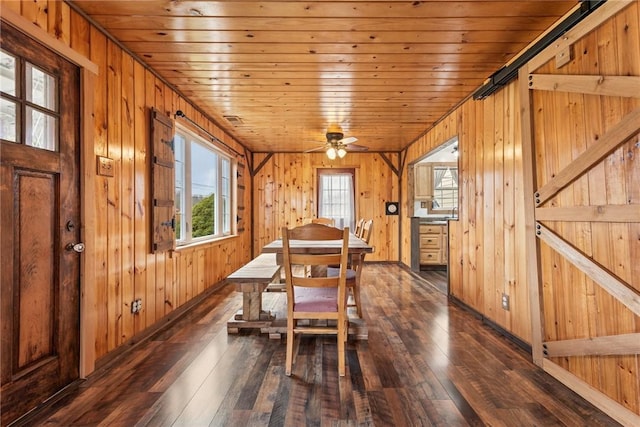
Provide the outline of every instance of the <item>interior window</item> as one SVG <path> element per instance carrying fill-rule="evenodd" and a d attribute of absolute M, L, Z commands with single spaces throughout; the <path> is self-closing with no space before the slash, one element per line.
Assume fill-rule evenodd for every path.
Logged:
<path fill-rule="evenodd" d="M 348 227 L 352 230 L 355 222 L 354 195 L 354 176 L 355 174 L 353 169 L 318 169 L 318 217 L 331 218 L 335 220 L 335 224 L 337 228 Z"/>
<path fill-rule="evenodd" d="M 178 126 L 174 137 L 175 155 L 175 198 L 176 220 L 176 239 L 179 244 L 185 244 L 223 236 L 231 234 L 231 203 L 232 163 L 230 158 L 211 144 L 196 134 Z"/>

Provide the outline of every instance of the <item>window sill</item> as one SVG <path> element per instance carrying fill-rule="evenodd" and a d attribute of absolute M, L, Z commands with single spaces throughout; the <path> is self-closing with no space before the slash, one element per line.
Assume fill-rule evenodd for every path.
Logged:
<path fill-rule="evenodd" d="M 234 234 L 235 235 L 230 235 L 201 241 L 189 243 L 188 244 L 176 245 L 175 252 L 180 252 L 189 250 L 204 246 L 221 243 L 226 240 L 229 240 L 237 238 L 239 236 Z"/>

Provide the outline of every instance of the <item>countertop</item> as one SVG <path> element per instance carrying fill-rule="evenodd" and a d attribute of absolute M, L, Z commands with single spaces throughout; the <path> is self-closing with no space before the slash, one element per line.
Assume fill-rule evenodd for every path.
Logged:
<path fill-rule="evenodd" d="M 421 224 L 424 223 L 432 224 L 443 225 L 447 224 L 448 221 L 457 221 L 459 217 L 436 217 L 432 218 L 428 217 L 413 217 L 417 219 L 418 219 Z"/>

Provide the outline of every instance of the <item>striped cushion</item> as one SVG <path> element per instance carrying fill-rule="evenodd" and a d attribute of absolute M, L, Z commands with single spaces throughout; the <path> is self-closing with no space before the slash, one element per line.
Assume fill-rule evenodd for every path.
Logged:
<path fill-rule="evenodd" d="M 315 288 L 295 287 L 295 300 L 294 311 L 299 312 L 333 312 L 337 311 L 337 288 Z"/>

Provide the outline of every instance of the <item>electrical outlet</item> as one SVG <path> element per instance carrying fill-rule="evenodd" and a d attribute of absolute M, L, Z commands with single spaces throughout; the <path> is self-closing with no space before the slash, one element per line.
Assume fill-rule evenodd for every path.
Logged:
<path fill-rule="evenodd" d="M 502 295 L 502 308 L 507 311 L 511 310 L 510 309 L 510 299 L 508 294 L 504 293 Z"/>
<path fill-rule="evenodd" d="M 141 311 L 142 307 L 142 301 L 141 299 L 137 299 L 131 302 L 131 313 L 133 314 L 137 314 Z"/>

